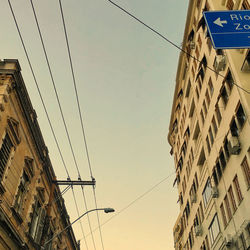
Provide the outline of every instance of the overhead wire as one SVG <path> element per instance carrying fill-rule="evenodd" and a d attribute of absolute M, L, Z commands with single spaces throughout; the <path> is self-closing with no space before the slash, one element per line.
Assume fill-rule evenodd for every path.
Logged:
<path fill-rule="evenodd" d="M 89 153 L 86 136 L 83 120 L 82 110 L 81 109 L 78 92 L 75 75 L 74 70 L 71 53 L 68 36 L 67 31 L 66 24 L 64 16 L 63 8 L 61 0 L 59 0 L 60 11 L 62 19 L 63 25 L 67 48 L 70 65 L 71 71 L 74 87 L 77 103 L 79 117 L 81 125 L 83 139 L 86 153 L 88 162 L 88 165 L 90 173 L 91 178 L 94 179 L 93 174 Z M 99 211 L 97 210 L 96 211 L 97 219 L 99 227 L 99 232 L 102 246 L 103 250 L 104 250 L 104 246 L 102 233 L 100 225 Z M 97 202 L 97 198 L 95 189 L 93 186 L 93 192 L 95 204 L 95 205 L 96 210 L 98 207 Z M 83 187 L 82 188 L 82 192 L 84 192 Z M 92 240 L 93 238 L 93 233 L 92 235 Z M 91 231 L 92 233 L 92 228 Z"/>
<path fill-rule="evenodd" d="M 73 186 L 71 186 L 73 197 L 74 201 L 76 205 L 76 208 L 78 217 L 80 217 L 80 214 L 79 209 L 77 203 L 75 194 L 73 190 Z M 83 237 L 84 239 L 87 250 L 89 249 L 88 246 L 85 234 L 83 233 Z M 79 220 L 80 225 L 82 232 L 83 232 L 84 232 L 82 224 L 82 222 L 83 221 Z"/>
<path fill-rule="evenodd" d="M 37 16 L 33 2 L 33 0 L 30 0 L 31 5 L 34 16 L 39 34 L 40 39 L 42 44 L 43 49 L 46 60 L 50 75 L 56 97 L 60 112 L 63 122 L 69 145 L 70 145 L 71 152 L 74 160 L 74 164 L 77 170 L 78 175 L 78 179 L 81 180 L 81 176 L 80 172 L 76 159 L 72 143 L 70 137 L 66 122 L 64 115 L 59 97 L 56 86 L 52 71 L 49 60 L 46 50 L 41 31 Z M 85 194 L 83 190 L 83 186 L 81 186 L 84 200 L 85 207 L 87 210 L 87 204 Z M 88 213 L 87 215 L 88 219 L 89 227 L 92 228 L 90 223 L 90 219 Z M 94 238 L 92 238 L 93 242 L 94 249 L 96 249 L 95 244 Z M 78 214 L 79 216 L 79 210 L 77 209 Z M 76 199 L 75 202 L 75 203 L 77 207 Z M 74 192 L 74 189 L 72 189 L 72 192 Z M 83 230 L 82 233 L 84 234 Z"/>
<path fill-rule="evenodd" d="M 128 15 L 137 21 L 150 30 L 162 38 L 170 44 L 179 50 L 195 60 L 200 63 L 202 63 L 202 60 L 199 60 L 199 59 L 192 55 L 181 47 L 176 44 L 156 30 L 144 22 L 116 3 L 111 0 L 106 0 L 108 1 L 113 5 L 115 6 Z M 247 90 L 237 84 L 238 83 L 233 82 L 233 84 L 243 91 L 247 93 L 248 94 L 250 94 L 250 90 Z M 215 73 L 219 76 L 225 78 L 225 76 L 221 74 L 208 65 L 207 68 Z"/>
<path fill-rule="evenodd" d="M 173 172 L 167 176 L 157 183 L 151 187 L 143 193 L 126 205 L 126 206 L 119 210 L 112 216 L 104 222 L 101 225 L 101 227 L 108 223 L 108 222 L 116 217 L 129 208 L 144 197 L 151 192 L 157 187 L 168 179 L 173 175 L 176 173 L 174 172 Z M 92 231 L 94 232 L 99 228 L 97 227 Z M 86 235 L 87 238 L 91 233 L 91 232 Z"/>
<path fill-rule="evenodd" d="M 11 3 L 10 0 L 8 0 L 8 3 L 17 29 L 25 54 L 26 57 L 32 74 L 36 87 L 38 91 L 39 96 L 48 121 L 49 123 L 50 128 L 52 132 L 54 140 L 55 140 L 57 148 L 59 152 L 63 165 L 68 177 L 69 180 L 70 178 L 70 176 L 64 160 L 55 132 L 50 119 L 45 103 L 42 96 L 41 91 L 39 86 L 29 57 L 21 32 L 15 16 L 15 14 Z M 67 188 L 64 191 L 65 194 Z M 84 236 L 84 232 L 82 230 L 82 232 Z M 87 248 L 87 245 L 86 246 Z"/>
<path fill-rule="evenodd" d="M 48 68 L 51 80 L 56 97 L 61 116 L 64 126 L 67 137 L 70 147 L 74 162 L 76 168 L 78 173 L 78 177 L 80 177 L 79 167 L 78 166 L 75 155 L 71 140 L 70 138 L 68 129 L 64 115 L 59 97 L 57 90 L 57 89 L 53 75 L 49 60 L 45 46 L 39 23 L 38 22 L 38 21 L 35 9 L 33 4 L 33 0 L 30 0 L 31 5 L 35 20 L 39 35 L 42 45 L 43 50 Z"/>
<path fill-rule="evenodd" d="M 33 68 L 31 62 L 25 45 L 16 19 L 15 14 L 12 7 L 10 0 L 8 0 L 9 6 L 18 32 L 26 57 L 32 74 L 36 87 L 38 91 L 39 96 L 48 121 L 49 123 L 50 128 L 52 132 L 53 137 L 56 143 L 57 148 L 63 163 L 64 168 L 67 174 L 68 177 L 69 175 L 69 173 L 65 163 L 63 159 L 62 153 L 60 149 L 58 141 L 49 116 L 48 113 L 45 103 L 42 96 L 41 91 L 38 84 Z"/>

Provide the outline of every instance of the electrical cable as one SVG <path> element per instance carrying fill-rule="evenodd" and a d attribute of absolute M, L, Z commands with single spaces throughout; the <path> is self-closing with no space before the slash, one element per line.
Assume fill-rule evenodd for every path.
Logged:
<path fill-rule="evenodd" d="M 73 186 L 71 186 L 73 197 L 77 212 L 78 217 L 80 217 L 80 214 L 76 199 L 75 194 L 73 190 Z M 84 239 L 87 250 L 88 250 L 88 247 L 85 234 L 83 233 L 83 237 Z M 82 232 L 83 232 L 84 232 L 82 224 L 82 222 L 83 221 L 79 220 L 80 225 Z"/>
<path fill-rule="evenodd" d="M 60 149 L 58 141 L 50 119 L 48 113 L 47 109 L 40 90 L 36 77 L 32 66 L 31 63 L 27 50 L 22 37 L 17 21 L 11 4 L 10 0 L 8 0 L 9 6 L 16 26 L 19 36 L 28 62 L 36 87 L 38 91 L 39 96 L 48 121 L 49 123 L 50 128 L 52 132 L 54 140 L 55 140 L 57 148 L 59 152 L 61 159 L 64 159 L 63 158 L 62 153 Z M 69 172 L 68 171 L 65 163 L 64 160 L 61 161 L 63 161 L 63 165 L 67 174 L 67 176 L 69 176 Z"/>
<path fill-rule="evenodd" d="M 40 39 L 42 44 L 43 49 L 46 60 L 50 75 L 54 90 L 59 108 L 60 112 L 63 122 L 65 130 L 70 147 L 71 151 L 74 161 L 74 163 L 78 173 L 78 179 L 81 180 L 80 170 L 79 169 L 76 159 L 72 144 L 68 130 L 66 122 L 61 105 L 55 82 L 54 79 L 51 67 L 49 61 L 42 35 L 38 20 L 35 9 L 33 4 L 33 0 L 30 0 L 31 5 L 34 16 L 39 34 Z M 82 192 L 85 204 L 85 208 L 87 204 L 86 202 L 86 198 L 84 192 Z M 91 230 L 92 228 L 90 222 L 89 214 L 87 214 L 89 226 Z M 94 238 L 92 238 L 94 247 L 96 250 L 95 245 Z M 79 101 L 77 98 L 78 103 L 79 105 Z M 74 85 L 75 87 L 77 86 L 75 85 Z M 72 66 L 72 61 L 71 64 Z"/>
<path fill-rule="evenodd" d="M 202 61 L 198 59 L 194 56 L 190 54 L 190 53 L 186 51 L 176 44 L 160 33 L 153 28 L 148 25 L 142 21 L 134 15 L 129 12 L 122 7 L 117 4 L 111 0 L 106 0 L 108 1 L 115 6 L 140 23 L 162 38 L 176 48 L 189 56 L 195 60 L 201 63 L 202 63 Z M 247 93 L 248 94 L 250 94 L 250 90 L 247 90 L 237 84 L 233 82 L 233 84 L 243 91 Z M 212 68 L 213 67 L 207 66 L 208 69 L 216 73 L 217 75 L 222 77 L 225 78 L 225 76 L 221 74 Z"/>
<path fill-rule="evenodd" d="M 30 68 L 32 73 L 33 78 L 35 82 L 36 87 L 38 91 L 40 99 L 48 121 L 49 123 L 50 128 L 52 132 L 54 140 L 55 140 L 57 147 L 66 172 L 69 179 L 70 179 L 69 173 L 66 166 L 64 159 L 62 155 L 60 147 L 51 122 L 46 106 L 41 93 L 36 77 L 30 60 L 25 44 L 20 31 L 12 6 L 10 0 L 8 0 L 8 3 L 16 26 L 24 51 Z M 66 192 L 66 188 L 64 192 Z M 84 236 L 84 233 L 83 234 Z"/>
<path fill-rule="evenodd" d="M 63 25 L 67 48 L 70 65 L 71 71 L 74 87 L 77 103 L 78 110 L 81 126 L 83 139 L 88 162 L 88 165 L 90 173 L 92 180 L 94 179 L 90 159 L 87 143 L 86 135 L 84 127 L 82 112 L 81 110 L 79 98 L 77 86 L 75 76 L 72 59 L 71 54 L 68 37 L 66 25 L 63 10 L 62 4 L 61 0 L 59 0 L 60 11 L 62 19 Z M 101 229 L 100 224 L 99 212 L 96 209 L 97 221 L 98 221 L 100 237 L 103 250 L 104 250 L 104 246 L 102 233 Z M 93 186 L 93 192 L 95 203 L 95 208 L 97 209 L 97 199 L 95 189 Z M 84 196 L 84 200 L 86 200 L 84 194 L 84 191 L 82 186 L 83 197 Z M 92 238 L 94 244 L 94 242 L 93 233 Z M 91 228 L 90 223 L 89 224 L 90 228 Z M 87 208 L 86 203 L 85 206 Z M 88 218 L 89 220 L 89 216 L 88 214 Z M 92 233 L 92 229 L 89 230 L 91 230 Z"/>
<path fill-rule="evenodd" d="M 176 173 L 174 172 L 173 172 L 166 177 L 157 183 L 146 191 L 140 195 L 135 199 L 132 201 L 127 205 L 117 212 L 107 220 L 100 225 L 101 227 L 108 223 L 111 220 L 115 217 L 117 216 L 126 210 L 138 201 L 154 190 L 157 187 L 168 179 L 173 175 Z M 97 227 L 93 230 L 94 233 L 97 229 L 98 231 L 98 227 Z M 91 232 L 86 235 L 87 238 L 91 233 Z"/>
<path fill-rule="evenodd" d="M 33 4 L 33 0 L 30 0 L 31 5 L 35 20 L 39 35 L 42 45 L 43 50 L 48 68 L 54 91 L 56 96 L 57 101 L 60 112 L 64 126 L 67 137 L 70 147 L 74 162 L 75 165 L 78 173 L 78 177 L 80 177 L 79 167 L 78 166 L 73 148 L 69 134 L 63 111 L 62 110 L 61 101 L 60 103 L 59 97 L 54 79 L 52 71 L 48 57 L 41 32 L 37 17 L 35 9 Z"/>

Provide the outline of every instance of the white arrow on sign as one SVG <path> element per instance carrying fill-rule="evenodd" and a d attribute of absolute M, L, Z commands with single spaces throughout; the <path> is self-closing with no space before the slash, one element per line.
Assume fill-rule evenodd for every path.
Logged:
<path fill-rule="evenodd" d="M 224 27 L 223 24 L 227 24 L 227 21 L 225 20 L 221 20 L 220 17 L 216 19 L 213 23 L 214 23 L 222 27 Z"/>

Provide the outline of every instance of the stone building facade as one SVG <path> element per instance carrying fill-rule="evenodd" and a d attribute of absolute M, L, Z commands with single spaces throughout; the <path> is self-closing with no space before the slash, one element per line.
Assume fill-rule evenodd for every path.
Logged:
<path fill-rule="evenodd" d="M 178 187 L 180 212 L 173 230 L 174 235 L 175 249 L 199 249 L 203 250 L 214 249 L 240 249 L 245 250 L 250 248 L 250 164 L 250 49 L 215 50 L 212 46 L 203 16 L 203 11 L 250 9 L 250 0 L 190 0 L 189 5 L 182 47 L 187 53 L 180 54 L 177 72 L 175 90 L 168 136 L 168 140 L 171 146 L 171 153 L 175 160 L 176 178 L 174 184 Z"/>
<path fill-rule="evenodd" d="M 64 228 L 70 224 L 69 218 L 59 187 L 51 182 L 56 178 L 49 156 L 48 151 L 43 139 L 37 120 L 36 112 L 33 108 L 22 77 L 20 65 L 17 60 L 8 60 L 0 61 L 0 249 L 9 249 L 13 250 L 28 249 L 40 249 L 43 244 Z M 51 243 L 46 245 L 44 249 L 79 249 L 72 229 L 70 226 L 67 231 L 54 239 Z"/>

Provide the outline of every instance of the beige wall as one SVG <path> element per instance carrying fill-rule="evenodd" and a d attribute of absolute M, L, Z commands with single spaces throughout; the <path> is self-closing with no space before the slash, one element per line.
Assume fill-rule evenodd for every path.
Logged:
<path fill-rule="evenodd" d="M 40 140 L 45 159 L 49 159 L 44 145 L 41 137 L 39 127 L 37 127 L 35 120 L 34 112 L 30 113 L 30 118 L 33 123 L 32 125 L 41 138 L 37 138 L 31 135 L 32 131 L 25 116 L 22 105 L 15 88 L 20 87 L 13 75 L 18 71 L 16 62 L 8 63 L 0 62 L 0 119 L 0 149 L 8 127 L 8 119 L 13 119 L 18 122 L 18 132 L 21 143 L 14 143 L 15 145 L 11 152 L 8 162 L 3 175 L 3 179 L 0 182 L 2 189 L 0 196 L 0 204 L 1 214 L 7 218 L 8 222 L 14 233 L 19 239 L 19 244 L 24 245 L 30 249 L 37 249 L 36 245 L 32 243 L 33 241 L 30 235 L 30 223 L 31 225 L 36 200 L 39 200 L 46 212 L 52 185 L 51 179 L 55 178 L 53 170 L 47 162 L 47 170 L 45 170 L 43 161 L 38 153 L 39 144 L 35 140 Z M 24 171 L 25 161 L 27 157 L 33 160 L 33 176 L 29 176 L 29 182 L 24 197 L 22 209 L 17 214 L 14 205 L 16 200 L 20 182 Z M 56 203 L 52 202 L 51 219 L 50 226 L 55 234 L 66 226 Z M 67 233 L 62 235 L 62 241 L 54 240 L 53 249 L 63 249 L 67 246 L 70 249 L 77 249 L 74 234 L 70 241 Z M 1 244 L 7 244 L 12 249 L 21 249 L 8 234 L 4 233 L 4 228 L 6 229 L 5 223 L 0 223 L 0 227 L 2 240 Z M 15 70 L 9 75 L 2 74 L 7 70 Z M 63 216 L 67 217 L 67 213 L 62 200 L 61 203 L 64 208 Z M 57 193 L 60 193 L 58 186 L 56 186 Z M 33 111 L 32 106 L 27 107 Z M 55 199 L 54 194 L 52 199 Z"/>
<path fill-rule="evenodd" d="M 239 235 L 243 232 L 248 245 L 250 234 L 244 229 L 250 218 L 248 208 L 250 204 L 249 188 L 240 164 L 245 156 L 250 164 L 249 146 L 250 130 L 249 110 L 250 100 L 250 95 L 233 84 L 231 90 L 226 86 L 229 98 L 225 106 L 221 96 L 223 86 L 227 85 L 224 78 L 230 70 L 234 82 L 240 87 L 249 91 L 250 73 L 241 70 L 244 61 L 249 50 L 226 50 L 222 52 L 225 59 L 225 67 L 215 74 L 214 60 L 219 57 L 214 49 L 209 49 L 206 26 L 198 28 L 198 24 L 202 16 L 202 11 L 205 7 L 205 1 L 201 1 L 197 8 L 197 1 L 190 1 L 184 38 L 183 49 L 201 61 L 205 54 L 207 65 L 200 67 L 200 63 L 181 52 L 176 80 L 176 86 L 168 137 L 175 160 L 177 177 L 181 179 L 177 185 L 179 194 L 183 196 L 183 204 L 180 204 L 180 215 L 177 220 L 174 229 L 174 235 L 177 250 L 179 245 L 185 246 L 190 235 L 193 237 L 193 249 L 200 249 L 207 235 L 210 248 L 215 249 L 222 249 L 225 245 L 225 239 L 229 234 L 233 239 L 232 249 L 241 248 Z M 244 124 L 239 130 L 238 138 L 241 150 L 238 155 L 230 155 L 226 160 L 226 165 L 218 185 L 215 184 L 212 174 L 220 153 L 224 148 L 225 139 L 231 140 L 230 126 L 233 118 L 237 117 L 236 112 L 240 101 L 246 116 Z M 195 236 L 194 221 L 200 202 L 204 205 L 202 193 L 208 178 L 211 178 L 211 185 L 218 188 L 218 197 L 210 199 L 204 210 L 204 220 L 200 223 L 203 232 L 201 236 Z M 228 225 L 224 228 L 220 207 L 224 200 L 225 196 L 229 196 L 228 190 L 231 184 L 237 207 Z M 212 245 L 210 234 L 208 229 L 215 215 L 217 213 L 220 227 L 220 232 Z M 227 1 L 216 1 L 212 0 L 206 2 L 206 6 L 211 10 L 226 10 Z M 198 177 L 198 185 L 196 195 L 196 201 L 192 205 L 189 192 L 193 183 L 195 172 Z M 236 191 L 232 179 L 237 175 L 243 200 L 238 204 Z M 183 214 L 188 201 L 190 205 L 190 215 L 184 224 Z M 178 224 L 182 225 L 185 230 L 177 236 L 175 232 Z M 219 125 L 215 110 L 217 104 L 222 117 Z M 204 77 L 199 86 L 199 72 L 202 67 L 204 71 Z M 219 131 L 215 132 L 212 123 L 213 116 Z M 241 8 L 243 1 L 236 1 L 235 8 Z M 200 165 L 203 149 L 205 156 L 205 161 Z M 209 86 L 210 80 L 213 85 L 213 94 L 211 94 Z M 213 134 L 213 145 L 209 134 L 210 127 Z M 195 36 L 190 40 L 190 33 L 193 28 Z M 185 132 L 188 127 L 190 131 L 190 136 L 185 136 Z M 200 113 L 202 109 L 205 118 L 203 123 Z M 209 151 L 206 140 L 208 136 L 211 150 Z M 182 171 L 178 166 L 182 155 Z M 187 89 L 190 81 L 190 94 L 187 97 Z M 180 148 L 186 142 L 185 153 Z M 203 102 L 205 102 L 207 113 L 204 111 Z M 198 124 L 201 132 L 197 133 L 197 124 Z M 229 203 L 230 209 L 233 210 L 232 203 Z M 209 99 L 205 96 L 208 91 Z M 194 158 L 193 160 L 191 151 L 193 151 Z M 175 127 L 176 118 L 178 122 Z"/>

